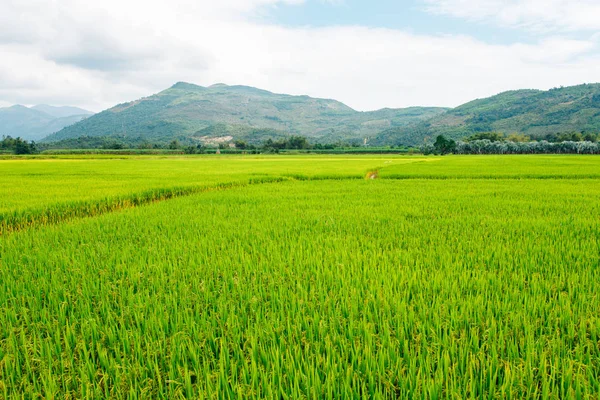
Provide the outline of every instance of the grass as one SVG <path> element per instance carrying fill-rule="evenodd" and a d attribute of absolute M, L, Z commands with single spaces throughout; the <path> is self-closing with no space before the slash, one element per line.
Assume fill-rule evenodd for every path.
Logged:
<path fill-rule="evenodd" d="M 559 157 L 560 176 L 579 176 L 561 180 L 547 176 L 556 172 L 536 165 L 552 162 L 546 158 L 449 157 L 397 166 L 404 158 L 349 160 L 346 174 L 342 158 L 331 164 L 316 156 L 288 159 L 290 169 L 281 171 L 276 159 L 248 159 L 248 169 L 236 175 L 236 161 L 216 160 L 237 178 L 259 171 L 273 179 L 295 173 L 314 180 L 288 180 L 193 193 L 174 199 L 15 232 L 0 238 L 0 397 L 89 398 L 521 398 L 596 398 L 600 390 L 600 289 L 599 282 L 600 182 L 592 178 L 594 157 Z M 384 179 L 388 170 L 409 170 L 412 179 Z M 363 172 L 378 169 L 380 180 L 322 178 L 365 177 Z M 414 175 L 435 173 L 462 179 L 424 179 Z M 514 176 L 486 180 L 485 174 L 505 174 L 508 168 Z M 142 169 L 152 159 L 130 159 Z M 187 160 L 165 159 L 172 167 Z M 517 179 L 519 170 L 531 177 Z"/>
<path fill-rule="evenodd" d="M 382 171 L 381 177 L 385 178 L 400 179 L 423 178 L 432 179 L 471 179 L 475 178 L 492 179 L 600 179 L 600 158 L 593 156 L 563 155 L 505 155 L 477 156 L 470 155 L 464 156 L 438 157 L 434 156 L 424 157 L 409 166 L 397 165 L 386 166 Z"/>
<path fill-rule="evenodd" d="M 390 158 L 378 156 L 366 157 L 362 156 L 292 156 L 288 157 L 266 156 L 243 157 L 237 156 L 215 157 L 112 157 L 74 156 L 64 158 L 26 157 L 0 160 L 0 235 L 27 227 L 59 222 L 77 217 L 90 216 L 150 202 L 234 185 L 244 185 L 266 181 L 288 179 L 362 178 L 373 165 L 404 164 L 419 161 L 420 157 Z"/>
<path fill-rule="evenodd" d="M 392 163 L 409 163 L 420 159 L 419 157 L 371 156 L 226 156 L 136 157 L 111 157 L 81 156 L 64 158 L 36 158 L 26 157 L 0 161 L 0 212 L 37 208 L 62 202 L 96 200 L 104 198 L 128 195 L 152 189 L 164 189 L 176 187 L 206 185 L 246 181 L 251 178 L 270 176 L 300 175 L 309 177 L 362 176 L 372 167 Z"/>

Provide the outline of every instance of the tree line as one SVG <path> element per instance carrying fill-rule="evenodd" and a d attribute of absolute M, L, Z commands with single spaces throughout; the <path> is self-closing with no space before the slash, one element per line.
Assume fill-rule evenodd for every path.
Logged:
<path fill-rule="evenodd" d="M 423 154 L 437 154 L 441 155 L 448 154 L 600 154 L 600 146 L 598 134 L 588 133 L 571 133 L 549 134 L 535 140 L 528 136 L 520 134 L 514 134 L 507 136 L 494 132 L 476 133 L 463 140 L 456 141 L 441 135 L 437 136 L 434 144 L 424 144 L 420 149 Z"/>
<path fill-rule="evenodd" d="M 464 139 L 456 141 L 441 135 L 437 136 L 435 142 L 421 146 L 419 151 L 425 154 L 600 154 L 600 139 L 598 134 L 592 133 L 556 133 L 534 138 L 521 134 L 504 135 L 496 132 L 484 132 L 474 134 Z M 300 136 L 292 136 L 276 140 L 268 139 L 259 144 L 248 143 L 243 140 L 236 140 L 230 143 L 222 143 L 218 144 L 219 149 L 243 151 L 251 154 L 268 153 L 276 153 L 289 150 L 331 150 L 347 148 L 360 148 L 360 144 L 353 142 L 348 143 L 340 142 L 328 144 L 310 143 L 306 137 Z M 10 152 L 16 154 L 31 154 L 38 153 L 40 149 L 36 143 L 27 141 L 19 137 L 4 136 L 0 142 L 0 152 Z M 160 149 L 178 150 L 190 154 L 199 154 L 215 152 L 215 148 L 202 143 L 194 146 L 180 144 L 179 140 L 173 140 L 167 145 L 154 144 L 151 148 Z M 96 143 L 96 148 L 105 149 L 127 149 L 126 145 L 117 141 L 102 138 L 101 143 Z"/>
<path fill-rule="evenodd" d="M 584 142 L 584 141 L 596 143 L 600 138 L 600 134 L 592 132 L 572 132 L 550 133 L 533 137 L 528 135 L 517 133 L 512 133 L 508 135 L 501 133 L 491 131 L 493 132 L 479 132 L 468 137 L 463 140 L 465 142 L 471 142 L 479 140 L 488 140 L 492 142 L 540 142 L 544 141 L 552 143 L 565 142 Z"/>
<path fill-rule="evenodd" d="M 20 138 L 21 137 L 13 138 L 10 136 L 3 136 L 0 142 L 0 152 L 11 152 L 15 154 L 33 154 L 38 152 L 37 146 L 35 142 L 33 141 L 30 142 Z"/>
<path fill-rule="evenodd" d="M 343 148 L 360 147 L 358 143 L 353 143 L 339 142 L 328 144 L 314 143 L 310 143 L 306 137 L 302 136 L 293 136 L 277 140 L 268 139 L 259 144 L 255 144 L 249 143 L 243 140 L 236 140 L 230 143 L 220 143 L 218 146 L 220 150 L 232 149 L 241 150 L 252 154 L 267 153 L 278 153 L 284 150 L 331 150 Z M 178 142 L 174 140 L 169 145 L 169 149 L 182 149 L 188 154 L 201 154 L 209 151 L 213 151 L 215 147 L 209 147 L 204 144 L 199 144 L 195 146 L 180 146 Z"/>

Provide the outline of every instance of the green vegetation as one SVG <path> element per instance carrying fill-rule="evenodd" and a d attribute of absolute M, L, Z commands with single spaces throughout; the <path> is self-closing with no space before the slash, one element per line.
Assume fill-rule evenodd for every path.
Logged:
<path fill-rule="evenodd" d="M 3 172 L 0 176 L 0 219 L 8 217 L 6 213 L 21 213 L 29 216 L 46 213 L 58 214 L 52 208 L 78 208 L 80 202 L 91 204 L 102 202 L 117 202 L 128 199 L 137 194 L 154 190 L 168 190 L 180 188 L 203 188 L 232 183 L 247 183 L 251 179 L 280 177 L 333 178 L 348 177 L 361 178 L 370 170 L 385 165 L 413 163 L 425 159 L 421 157 L 394 158 L 383 156 L 250 156 L 186 156 L 172 157 L 108 155 L 97 156 L 79 155 L 50 158 L 42 155 L 35 158 L 18 158 L 0 161 Z"/>
<path fill-rule="evenodd" d="M 514 142 L 510 141 L 502 142 L 498 141 L 494 142 L 487 140 L 477 140 L 468 142 L 458 142 L 453 152 L 457 154 L 600 154 L 600 144 L 593 142 L 557 142 L 553 143 L 545 141 L 533 142 Z"/>
<path fill-rule="evenodd" d="M 99 136 L 95 137 L 84 136 L 70 139 L 66 139 L 56 142 L 46 142 L 40 144 L 40 149 L 45 150 L 90 149 L 103 150 L 141 149 L 152 149 L 163 148 L 166 146 L 155 143 L 151 143 L 141 138 L 129 138 L 125 141 L 123 138 L 116 136 Z"/>
<path fill-rule="evenodd" d="M 142 138 L 126 141 L 119 137 L 81 137 L 74 139 L 66 139 L 59 142 L 44 143 L 39 146 L 42 153 L 49 154 L 87 153 L 91 154 L 119 152 L 123 154 L 156 154 L 174 152 L 189 154 L 215 154 L 218 148 L 220 153 L 239 154 L 260 154 L 283 153 L 291 151 L 337 154 L 358 153 L 406 153 L 410 151 L 415 152 L 419 150 L 401 146 L 384 146 L 380 147 L 362 146 L 356 141 L 338 141 L 334 143 L 312 143 L 305 136 L 289 135 L 276 140 L 269 138 L 255 145 L 256 141 L 247 142 L 243 140 L 231 140 L 208 144 L 204 143 L 195 144 L 185 139 L 181 142 L 175 139 L 166 144 L 156 143 L 152 144 Z"/>
<path fill-rule="evenodd" d="M 600 83 L 552 89 L 548 91 L 528 90 L 508 91 L 492 97 L 473 101 L 426 120 L 407 127 L 393 127 L 383 132 L 373 140 L 373 144 L 390 144 L 421 145 L 424 141 L 433 142 L 439 134 L 454 139 L 459 139 L 483 132 L 496 132 L 508 135 L 515 133 L 529 136 L 533 138 L 543 138 L 552 135 L 577 132 L 584 136 L 590 133 L 597 135 L 600 130 Z"/>
<path fill-rule="evenodd" d="M 422 157 L 405 157 L 415 161 L 405 165 L 395 163 L 385 164 L 384 168 L 379 169 L 379 177 L 385 179 L 465 180 L 472 179 L 474 184 L 484 180 L 512 179 L 517 180 L 523 179 L 546 180 L 590 180 L 589 184 L 595 184 L 596 180 L 600 179 L 600 158 L 593 156 L 559 155 L 488 155 L 480 157 L 454 155 L 445 157 L 432 156 Z"/>
<path fill-rule="evenodd" d="M 146 98 L 119 105 L 64 129 L 44 139 L 48 146 L 55 148 L 89 148 L 93 146 L 117 146 L 143 148 L 168 145 L 173 139 L 186 146 L 214 147 L 222 143 L 241 141 L 258 147 L 267 140 L 278 141 L 285 140 L 291 136 L 302 136 L 315 143 L 351 142 L 373 146 L 417 146 L 433 143 L 439 135 L 454 140 L 464 139 L 497 141 L 503 138 L 513 142 L 545 141 L 552 142 L 577 141 L 597 141 L 600 130 L 600 84 L 588 84 L 545 91 L 523 90 L 505 92 L 489 98 L 476 100 L 453 109 L 430 107 L 416 107 L 401 109 L 384 109 L 371 112 L 358 112 L 337 101 L 279 94 L 244 86 L 215 85 L 208 88 L 185 83 L 179 83 L 166 90 Z"/>
<path fill-rule="evenodd" d="M 82 137 L 93 137 L 104 136 L 130 143 L 150 142 L 166 144 L 175 139 L 189 145 L 219 143 L 219 139 L 241 140 L 256 145 L 268 139 L 277 140 L 293 135 L 302 135 L 314 141 L 330 143 L 340 140 L 362 140 L 390 127 L 407 125 L 443 112 L 445 108 L 427 107 L 418 107 L 403 109 L 384 109 L 372 112 L 358 112 L 337 101 L 300 96 L 283 95 L 245 86 L 215 85 L 207 88 L 186 83 L 178 83 L 168 89 L 149 97 L 116 106 L 67 128 L 45 139 L 47 143 Z"/>
<path fill-rule="evenodd" d="M 451 139 L 446 139 L 443 135 L 439 135 L 436 140 L 433 146 L 434 153 L 442 155 L 452 153 L 456 151 L 457 145 L 455 141 Z"/>
<path fill-rule="evenodd" d="M 460 154 L 600 154 L 600 143 L 597 143 L 597 135 L 587 134 L 585 138 L 580 134 L 569 134 L 549 135 L 554 141 L 550 143 L 546 140 L 532 141 L 526 136 L 513 134 L 507 137 L 495 132 L 486 132 L 473 135 L 458 143 L 441 135 L 436 138 L 436 142 L 432 145 L 426 144 L 421 147 L 420 151 L 424 154 L 447 154 L 451 153 Z M 575 141 L 558 141 L 563 139 L 579 139 Z"/>
<path fill-rule="evenodd" d="M 17 155 L 29 154 L 33 154 L 37 152 L 37 147 L 34 141 L 29 142 L 20 138 L 21 137 L 13 138 L 8 136 L 1 139 L 0 144 L 0 153 L 6 153 L 11 152 Z"/>
<path fill-rule="evenodd" d="M 0 397 L 5 398 L 461 398 L 595 398 L 600 390 L 600 268 L 598 256 L 600 252 L 600 158 L 587 156 L 403 156 L 275 156 L 92 157 L 0 159 L 0 215 L 48 215 L 0 236 Z M 111 209 L 85 210 L 113 198 L 144 200 Z M 144 198 L 142 194 L 162 191 L 173 195 Z M 79 210 L 84 212 L 52 220 L 51 216 Z"/>
<path fill-rule="evenodd" d="M 570 142 L 583 142 L 585 141 L 595 143 L 599 141 L 600 134 L 590 132 L 586 133 L 574 132 L 568 132 L 547 134 L 543 136 L 539 136 L 533 139 L 529 136 L 521 134 L 515 134 L 505 135 L 499 132 L 480 132 L 463 139 L 466 142 L 470 142 L 482 140 L 488 140 L 492 142 L 515 142 L 520 143 L 525 142 L 529 142 L 535 139 L 535 141 L 546 141 L 551 143 Z"/>

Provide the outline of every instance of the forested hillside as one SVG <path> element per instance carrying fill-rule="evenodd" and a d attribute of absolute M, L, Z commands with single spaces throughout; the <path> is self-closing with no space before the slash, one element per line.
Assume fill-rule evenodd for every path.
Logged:
<path fill-rule="evenodd" d="M 552 134 L 570 132 L 600 132 L 600 84 L 586 84 L 577 86 L 552 89 L 548 91 L 530 90 L 521 90 L 505 92 L 492 97 L 473 101 L 408 127 L 393 127 L 379 134 L 373 143 L 378 144 L 421 144 L 425 141 L 432 141 L 436 136 L 441 134 L 451 138 L 458 139 L 480 132 L 518 133 L 530 136 L 534 138 Z"/>
<path fill-rule="evenodd" d="M 406 126 L 439 114 L 446 109 L 433 107 L 418 107 L 403 109 L 386 109 L 370 112 L 359 112 L 335 100 L 278 94 L 246 86 L 229 86 L 221 84 L 205 87 L 184 83 L 177 83 L 169 89 L 145 98 L 116 106 L 50 136 L 46 141 L 55 141 L 85 136 L 111 136 L 125 141 L 142 139 L 154 142 L 168 142 L 174 139 L 198 142 L 231 138 L 257 143 L 266 139 L 294 135 L 302 135 L 318 141 L 354 140 L 362 142 L 389 128 Z"/>

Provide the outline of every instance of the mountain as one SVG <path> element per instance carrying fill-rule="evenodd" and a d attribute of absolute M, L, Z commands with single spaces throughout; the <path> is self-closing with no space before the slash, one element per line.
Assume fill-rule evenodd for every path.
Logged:
<path fill-rule="evenodd" d="M 39 140 L 70 125 L 80 121 L 93 113 L 85 110 L 73 107 L 54 107 L 45 105 L 37 106 L 30 108 L 20 105 L 16 105 L 10 107 L 0 108 L 0 136 L 5 136 L 20 137 L 27 140 Z"/>
<path fill-rule="evenodd" d="M 166 142 L 177 139 L 187 142 L 207 142 L 225 139 L 242 139 L 254 143 L 270 138 L 274 139 L 292 134 L 304 135 L 315 141 L 332 142 L 338 140 L 350 140 L 361 141 L 389 128 L 406 126 L 444 112 L 445 108 L 421 107 L 402 109 L 386 109 L 370 112 L 358 112 L 338 101 L 332 100 L 272 93 L 268 91 L 246 86 L 231 86 L 220 84 L 206 87 L 180 82 L 168 89 L 154 95 L 131 102 L 118 105 L 59 131 L 43 140 L 47 142 L 66 140 L 84 136 L 93 137 L 104 136 L 115 137 L 125 141 L 147 140 L 153 142 Z"/>
<path fill-rule="evenodd" d="M 548 91 L 532 90 L 519 90 L 505 92 L 489 98 L 475 100 L 410 126 L 396 127 L 385 130 L 372 140 L 372 144 L 403 144 L 414 145 L 421 144 L 425 140 L 433 141 L 440 134 L 456 139 L 462 138 L 479 132 L 520 133 L 535 137 L 556 133 L 589 131 L 600 132 L 600 84 L 585 84 L 576 86 L 556 88 Z"/>
<path fill-rule="evenodd" d="M 38 105 L 31 107 L 31 109 L 40 111 L 50 115 L 56 118 L 64 118 L 76 116 L 88 115 L 93 115 L 94 113 L 90 111 L 76 107 L 66 106 L 62 106 L 58 107 L 49 105 L 42 104 L 44 105 Z"/>
<path fill-rule="evenodd" d="M 222 84 L 205 87 L 181 82 L 157 94 L 128 103 L 121 104 L 95 115 L 88 111 L 72 107 L 55 107 L 44 105 L 32 107 L 16 106 L 0 109 L 0 135 L 20 136 L 26 139 L 38 140 L 48 135 L 43 141 L 55 142 L 83 137 L 105 137 L 133 143 L 153 142 L 164 143 L 177 139 L 185 143 L 212 143 L 237 139 L 258 143 L 270 138 L 277 139 L 293 134 L 307 136 L 314 142 L 332 142 L 343 140 L 358 142 L 366 141 L 371 145 L 419 145 L 426 141 L 433 141 L 438 134 L 458 139 L 480 132 L 519 133 L 535 137 L 567 132 L 600 132 L 600 84 L 588 84 L 547 90 L 518 90 L 505 92 L 488 98 L 475 100 L 453 109 L 430 107 L 418 107 L 360 112 L 334 100 L 279 94 L 247 86 L 230 86 Z"/>

